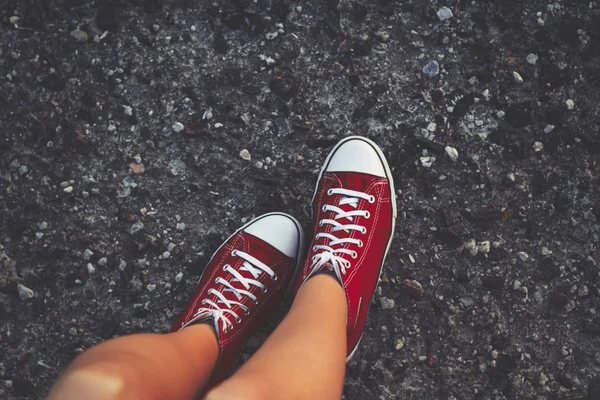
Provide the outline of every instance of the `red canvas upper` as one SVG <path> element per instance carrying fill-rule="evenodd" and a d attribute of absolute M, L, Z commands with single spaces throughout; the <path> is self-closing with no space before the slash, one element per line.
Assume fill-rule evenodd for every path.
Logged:
<path fill-rule="evenodd" d="M 199 308 L 207 306 L 201 304 L 202 300 L 207 299 L 217 303 L 218 299 L 216 295 L 207 293 L 211 288 L 220 292 L 229 300 L 238 301 L 249 308 L 250 315 L 246 316 L 244 310 L 239 306 L 233 305 L 232 310 L 242 318 L 238 325 L 234 317 L 226 314 L 233 325 L 233 329 L 225 330 L 222 323 L 218 322 L 218 328 L 220 355 L 206 390 L 219 383 L 226 378 L 243 347 L 258 324 L 281 302 L 293 276 L 296 265 L 296 260 L 292 259 L 262 240 L 241 230 L 229 239 L 215 254 L 203 273 L 197 289 L 189 303 L 171 329 L 173 333 L 193 321 L 195 314 Z M 267 289 L 266 294 L 258 287 L 252 285 L 248 291 L 257 297 L 258 305 L 250 297 L 244 296 L 239 301 L 234 293 L 225 290 L 226 286 L 214 283 L 216 278 L 221 277 L 237 288 L 246 289 L 238 282 L 234 282 L 232 274 L 223 270 L 224 265 L 230 264 L 238 273 L 245 260 L 232 255 L 233 250 L 242 251 L 249 254 L 265 264 L 274 271 L 278 279 L 274 280 L 267 274 L 262 272 L 256 280 L 264 284 Z M 248 271 L 241 271 L 243 277 L 254 279 Z"/>
<path fill-rule="evenodd" d="M 370 303 L 379 278 L 390 237 L 392 235 L 394 223 L 390 184 L 388 179 L 367 174 L 354 172 L 325 172 L 319 182 L 313 204 L 313 231 L 312 242 L 307 256 L 295 284 L 296 292 L 314 270 L 313 257 L 324 250 L 314 250 L 314 245 L 327 244 L 332 240 L 327 238 L 314 239 L 317 233 L 330 233 L 339 238 L 354 238 L 362 240 L 363 244 L 362 248 L 355 244 L 343 244 L 332 248 L 346 248 L 357 252 L 356 260 L 350 255 L 340 255 L 351 264 L 340 277 L 346 293 L 348 308 L 347 333 L 347 355 L 351 354 L 357 346 L 363 332 Z M 357 216 L 351 221 L 345 218 L 339 219 L 339 223 L 360 225 L 366 227 L 366 233 L 354 230 L 332 232 L 333 227 L 329 225 L 320 226 L 319 221 L 326 219 L 335 219 L 336 213 L 332 211 L 322 211 L 325 204 L 337 206 L 345 211 L 366 210 L 371 214 L 369 218 Z M 328 189 L 341 188 L 360 192 L 374 196 L 375 200 L 372 204 L 367 200 L 359 199 L 356 209 L 349 205 L 339 205 L 342 195 L 328 195 Z"/>

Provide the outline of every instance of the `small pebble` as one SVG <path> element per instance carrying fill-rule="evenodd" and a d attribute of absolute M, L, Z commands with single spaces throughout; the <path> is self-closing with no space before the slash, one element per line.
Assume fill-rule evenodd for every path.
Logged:
<path fill-rule="evenodd" d="M 382 42 L 388 42 L 390 38 L 390 36 L 387 32 L 383 31 L 377 31 L 375 34 L 376 37 Z"/>
<path fill-rule="evenodd" d="M 183 124 L 179 122 L 174 122 L 172 126 L 172 130 L 177 133 L 179 133 L 183 131 L 185 127 L 184 126 Z"/>
<path fill-rule="evenodd" d="M 482 95 L 486 101 L 489 101 L 491 98 L 491 94 L 489 89 L 485 89 L 482 93 Z"/>
<path fill-rule="evenodd" d="M 41 240 L 43 238 L 44 234 L 41 232 L 36 232 L 36 234 L 35 235 L 37 240 Z"/>
<path fill-rule="evenodd" d="M 536 152 L 541 152 L 543 149 L 543 143 L 539 142 L 536 141 L 533 146 L 533 150 Z"/>
<path fill-rule="evenodd" d="M 72 186 L 68 186 L 62 190 L 64 191 L 62 192 L 68 193 L 69 193 L 69 194 L 73 192 L 74 188 Z"/>
<path fill-rule="evenodd" d="M 123 107 L 125 115 L 132 116 L 133 112 L 133 110 L 131 106 L 125 105 Z"/>
<path fill-rule="evenodd" d="M 89 274 L 93 274 L 96 270 L 94 266 L 90 263 L 87 264 L 87 269 Z"/>
<path fill-rule="evenodd" d="M 91 250 L 87 249 L 85 249 L 85 251 L 83 253 L 83 259 L 86 260 L 90 260 L 90 259 L 94 254 Z"/>
<path fill-rule="evenodd" d="M 38 226 L 38 227 L 40 230 L 44 230 L 48 229 L 48 222 L 44 221 L 45 222 L 41 222 Z"/>
<path fill-rule="evenodd" d="M 404 347 L 405 343 L 400 337 L 399 339 L 397 339 L 395 347 L 396 350 L 400 350 Z"/>
<path fill-rule="evenodd" d="M 437 124 L 434 122 L 432 122 L 427 125 L 427 131 L 431 132 L 435 132 L 437 128 Z"/>
<path fill-rule="evenodd" d="M 458 152 L 456 148 L 450 146 L 446 146 L 445 148 L 445 152 L 448 157 L 454 162 L 457 162 L 459 156 Z"/>
<path fill-rule="evenodd" d="M 177 223 L 176 225 L 176 229 L 180 231 L 182 231 L 186 229 L 186 224 L 184 223 Z"/>
<path fill-rule="evenodd" d="M 521 261 L 527 261 L 529 259 L 529 255 L 525 252 L 521 252 L 523 251 L 517 253 Z"/>
<path fill-rule="evenodd" d="M 402 285 L 402 289 L 405 293 L 414 298 L 419 298 L 424 294 L 424 290 L 422 286 L 418 281 L 414 280 L 408 280 L 408 279 L 403 281 Z"/>
<path fill-rule="evenodd" d="M 573 110 L 575 106 L 575 102 L 571 99 L 567 99 L 569 100 L 566 100 L 565 104 L 566 104 L 568 109 L 571 110 Z"/>
<path fill-rule="evenodd" d="M 35 295 L 34 291 L 30 289 L 22 284 L 18 284 L 17 287 L 20 299 L 24 301 L 33 298 Z"/>
<path fill-rule="evenodd" d="M 445 21 L 450 19 L 453 17 L 453 13 L 449 7 L 443 6 L 437 12 L 437 17 L 438 17 L 440 21 Z"/>
<path fill-rule="evenodd" d="M 78 333 L 76 328 L 74 327 L 70 327 L 68 331 L 71 336 L 76 336 Z"/>
<path fill-rule="evenodd" d="M 29 171 L 27 166 L 25 165 L 21 165 L 18 171 L 20 176 L 25 176 Z"/>
<path fill-rule="evenodd" d="M 526 60 L 529 64 L 534 65 L 535 65 L 538 59 L 538 56 L 535 54 L 532 53 L 527 55 Z"/>
<path fill-rule="evenodd" d="M 251 156 L 250 152 L 246 149 L 243 149 L 239 154 L 239 156 L 243 159 L 247 161 L 249 161 L 251 160 Z"/>
<path fill-rule="evenodd" d="M 391 309 L 395 307 L 395 301 L 386 297 L 381 297 L 380 300 L 380 302 L 382 309 Z"/>
<path fill-rule="evenodd" d="M 109 260 L 105 257 L 103 257 L 99 259 L 97 263 L 99 265 L 97 266 L 103 267 L 107 265 L 108 261 Z"/>
<path fill-rule="evenodd" d="M 476 256 L 479 250 L 478 249 L 475 239 L 471 239 L 466 242 L 463 244 L 465 250 L 469 251 L 470 255 L 472 256 Z"/>
<path fill-rule="evenodd" d="M 139 221 L 131 225 L 130 232 L 131 234 L 135 234 L 136 233 L 144 228 L 144 224 L 140 221 Z"/>
<path fill-rule="evenodd" d="M 154 284 L 148 284 L 147 287 L 146 287 L 149 292 L 154 292 L 156 289 L 156 285 Z"/>
<path fill-rule="evenodd" d="M 510 186 L 516 182 L 516 176 L 514 173 L 510 172 L 506 174 L 503 180 L 503 183 L 508 186 Z"/>
<path fill-rule="evenodd" d="M 523 81 L 524 81 L 522 77 L 518 72 L 514 71 L 513 72 L 513 77 L 515 81 L 515 82 L 519 83 L 523 83 Z"/>
<path fill-rule="evenodd" d="M 167 249 L 169 252 L 173 252 L 176 247 L 176 245 L 174 243 L 170 242 L 167 247 Z"/>
<path fill-rule="evenodd" d="M 118 268 L 120 271 L 124 271 L 127 266 L 127 263 L 123 260 L 122 259 L 118 267 Z"/>
<path fill-rule="evenodd" d="M 429 77 L 433 77 L 439 74 L 439 64 L 437 61 L 433 60 L 431 61 L 430 61 L 423 67 L 422 72 Z"/>
<path fill-rule="evenodd" d="M 483 241 L 478 243 L 478 250 L 480 253 L 487 254 L 489 253 L 491 249 L 491 245 L 490 241 Z"/>
<path fill-rule="evenodd" d="M 76 41 L 81 42 L 85 42 L 88 40 L 88 36 L 87 32 L 83 31 L 79 29 L 75 29 L 77 30 L 73 30 L 70 34 Z"/>
<path fill-rule="evenodd" d="M 503 118 L 505 116 L 505 112 L 501 110 L 499 112 L 498 110 L 496 114 L 497 118 Z"/>
<path fill-rule="evenodd" d="M 522 284 L 521 281 L 517 280 L 516 279 L 513 283 L 513 290 L 518 290 L 520 289 Z"/>
<path fill-rule="evenodd" d="M 544 128 L 544 133 L 548 134 L 552 132 L 555 128 L 555 126 L 550 124 L 548 125 Z"/>
<path fill-rule="evenodd" d="M 9 18 L 9 22 L 13 25 L 17 24 L 20 20 L 20 17 L 18 16 L 12 16 Z"/>
<path fill-rule="evenodd" d="M 175 280 L 178 284 L 179 283 L 182 281 L 183 277 L 183 273 L 181 272 L 180 272 L 175 276 Z"/>
<path fill-rule="evenodd" d="M 164 259 L 166 259 L 170 258 L 171 254 L 169 251 L 165 251 L 162 255 L 163 260 Z"/>

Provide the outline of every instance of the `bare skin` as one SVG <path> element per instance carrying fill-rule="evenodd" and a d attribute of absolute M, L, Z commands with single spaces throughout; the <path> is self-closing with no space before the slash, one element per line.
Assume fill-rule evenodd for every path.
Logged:
<path fill-rule="evenodd" d="M 332 276 L 318 275 L 309 280 L 299 291 L 290 311 L 283 321 L 254 356 L 230 378 L 209 392 L 206 400 L 258 399 L 341 399 L 345 369 L 346 345 L 346 301 L 343 289 Z M 114 339 L 101 344 L 84 353 L 72 363 L 51 390 L 47 400 L 78 400 L 191 399 L 199 394 L 208 379 L 218 357 L 218 346 L 214 330 L 208 324 L 197 324 L 171 334 L 139 334 Z"/>
<path fill-rule="evenodd" d="M 207 380 L 217 359 L 219 350 L 213 328 L 206 324 L 196 324 L 176 333 L 162 334 L 139 334 L 122 337 L 107 341 L 85 352 L 72 363 L 51 390 L 47 400 L 89 400 L 192 399 Z"/>
<path fill-rule="evenodd" d="M 250 359 L 230 378 L 209 392 L 206 400 L 271 399 L 309 399 L 313 400 L 340 399 L 342 395 L 345 370 L 346 348 L 346 299 L 342 286 L 330 275 L 317 275 L 304 284 L 298 293 L 290 312 L 255 355 Z"/>

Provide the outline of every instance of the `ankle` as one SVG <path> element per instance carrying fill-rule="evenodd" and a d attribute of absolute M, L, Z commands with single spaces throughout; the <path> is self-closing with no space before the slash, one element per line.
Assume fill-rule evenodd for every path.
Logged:
<path fill-rule="evenodd" d="M 332 305 L 337 303 L 339 309 L 343 309 L 345 317 L 347 314 L 347 301 L 344 287 L 341 284 L 335 275 L 331 273 L 321 272 L 307 279 L 298 291 L 292 307 L 296 306 L 297 307 L 306 301 L 311 303 L 324 301 Z"/>

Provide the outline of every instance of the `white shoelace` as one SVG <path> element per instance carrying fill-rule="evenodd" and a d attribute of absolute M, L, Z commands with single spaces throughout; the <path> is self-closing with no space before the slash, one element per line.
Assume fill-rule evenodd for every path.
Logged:
<path fill-rule="evenodd" d="M 319 226 L 329 225 L 333 226 L 331 232 L 345 231 L 348 235 L 353 231 L 358 231 L 363 234 L 367 233 L 366 227 L 354 223 L 354 217 L 359 217 L 370 218 L 370 213 L 366 210 L 356 210 L 360 199 L 366 200 L 370 203 L 375 203 L 375 197 L 361 192 L 339 188 L 334 189 L 328 189 L 327 196 L 342 195 L 339 206 L 349 205 L 355 209 L 351 211 L 345 211 L 339 207 L 331 205 L 325 204 L 322 209 L 323 212 L 332 211 L 336 214 L 334 219 L 323 219 L 319 221 Z M 348 237 L 344 238 L 339 238 L 330 233 L 321 232 L 314 236 L 316 240 L 323 238 L 330 239 L 328 245 L 315 245 L 312 249 L 314 253 L 323 250 L 312 257 L 312 269 L 309 276 L 321 270 L 326 264 L 330 264 L 339 279 L 341 280 L 341 275 L 345 274 L 347 269 L 351 267 L 351 262 L 342 256 L 347 254 L 355 260 L 358 256 L 357 252 L 346 248 L 333 248 L 337 246 L 343 246 L 346 244 L 354 244 L 360 248 L 364 245 L 362 240 Z M 352 224 L 342 224 L 337 220 L 346 219 Z"/>
<path fill-rule="evenodd" d="M 230 300 L 226 299 L 224 294 L 212 288 L 208 290 L 207 294 L 217 296 L 217 302 L 207 299 L 202 300 L 201 304 L 206 305 L 211 307 L 201 307 L 196 312 L 194 318 L 203 315 L 212 317 L 217 328 L 220 321 L 225 332 L 233 328 L 233 324 L 227 315 L 232 316 L 238 324 L 241 323 L 241 317 L 231 309 L 236 305 L 241 307 L 246 315 L 249 315 L 249 308 L 240 302 L 243 296 L 249 297 L 256 304 L 258 304 L 258 298 L 248 290 L 254 285 L 266 293 L 267 289 L 264 284 L 256 280 L 262 272 L 267 273 L 272 280 L 277 280 L 277 276 L 272 269 L 265 264 L 254 257 L 244 252 L 237 250 L 233 250 L 231 255 L 240 257 L 245 260 L 238 272 L 228 264 L 223 267 L 224 271 L 231 273 L 233 277 L 230 282 L 220 277 L 216 278 L 214 283 L 226 286 L 225 292 L 230 292 L 234 294 L 238 301 Z M 242 271 L 249 272 L 253 278 L 247 278 L 241 275 Z M 245 289 L 233 287 L 232 282 L 237 282 Z"/>

